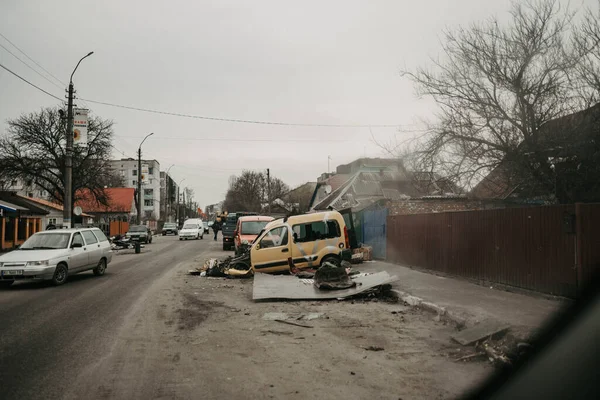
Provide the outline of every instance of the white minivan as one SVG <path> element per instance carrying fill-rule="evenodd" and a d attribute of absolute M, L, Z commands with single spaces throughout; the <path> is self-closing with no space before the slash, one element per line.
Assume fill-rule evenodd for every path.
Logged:
<path fill-rule="evenodd" d="M 179 232 L 179 240 L 196 239 L 203 239 L 204 232 L 203 221 L 200 219 L 187 219 L 184 223 L 182 228 Z"/>

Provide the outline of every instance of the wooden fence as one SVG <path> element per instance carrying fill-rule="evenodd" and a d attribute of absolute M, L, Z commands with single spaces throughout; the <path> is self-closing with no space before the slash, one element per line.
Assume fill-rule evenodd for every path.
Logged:
<path fill-rule="evenodd" d="M 437 271 L 480 281 L 493 282 L 562 296 L 575 297 L 578 291 L 600 268 L 600 204 L 564 205 L 472 211 L 389 216 L 387 222 L 387 261 Z"/>

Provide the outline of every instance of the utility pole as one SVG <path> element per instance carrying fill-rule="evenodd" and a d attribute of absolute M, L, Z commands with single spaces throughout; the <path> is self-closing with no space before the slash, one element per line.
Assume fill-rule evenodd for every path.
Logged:
<path fill-rule="evenodd" d="M 267 196 L 268 204 L 268 212 L 270 215 L 271 211 L 271 200 L 270 181 L 270 169 L 267 168 L 267 178 L 268 192 Z"/>
<path fill-rule="evenodd" d="M 142 195 L 142 178 L 141 155 L 141 147 L 145 140 L 150 136 L 155 133 L 151 133 L 146 135 L 140 144 L 138 151 L 138 189 L 137 187 L 138 193 L 138 200 L 137 198 L 138 207 L 137 224 L 140 225 L 141 223 L 143 210 Z"/>
<path fill-rule="evenodd" d="M 80 59 L 71 75 L 68 90 L 68 101 L 67 120 L 66 143 L 65 174 L 65 179 L 63 213 L 63 228 L 71 229 L 71 222 L 73 202 L 72 162 L 74 140 L 73 133 L 74 120 L 73 111 L 73 105 L 74 87 L 72 79 L 74 74 L 82 60 L 94 53 L 92 51 Z"/>
<path fill-rule="evenodd" d="M 182 200 L 183 206 L 183 218 L 184 222 L 186 220 L 187 206 L 186 201 L 186 197 L 185 197 L 187 186 L 183 191 L 183 202 Z"/>
<path fill-rule="evenodd" d="M 138 207 L 137 224 L 140 225 L 142 220 L 141 216 L 143 212 L 142 201 L 142 192 L 141 194 L 142 187 L 142 183 L 141 160 L 141 144 L 138 150 L 138 176 L 137 193 L 138 197 L 137 201 L 138 203 Z"/>
<path fill-rule="evenodd" d="M 331 157 L 329 154 L 327 159 L 328 161 L 327 175 L 328 174 L 330 173 L 330 163 Z"/>
<path fill-rule="evenodd" d="M 181 179 L 177 185 L 177 199 L 176 218 L 176 222 L 178 227 L 179 227 L 180 221 L 180 187 L 181 183 L 186 179 L 184 178 L 182 179 Z"/>

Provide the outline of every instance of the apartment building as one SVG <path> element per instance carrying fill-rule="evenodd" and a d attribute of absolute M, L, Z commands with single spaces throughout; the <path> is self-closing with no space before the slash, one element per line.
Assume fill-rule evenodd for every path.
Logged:
<path fill-rule="evenodd" d="M 142 184 L 143 220 L 157 220 L 161 218 L 161 188 L 160 165 L 157 160 L 141 160 L 143 171 L 147 166 L 148 176 L 143 176 Z M 123 179 L 125 187 L 137 189 L 138 181 L 140 178 L 138 171 L 138 160 L 131 158 L 122 158 L 124 159 L 110 161 L 112 167 Z"/>

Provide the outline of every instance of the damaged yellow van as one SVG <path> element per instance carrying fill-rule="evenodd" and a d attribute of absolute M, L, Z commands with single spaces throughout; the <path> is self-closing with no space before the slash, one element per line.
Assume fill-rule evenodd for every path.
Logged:
<path fill-rule="evenodd" d="M 351 256 L 349 233 L 342 215 L 337 210 L 292 216 L 286 218 L 275 220 L 266 225 L 264 229 L 252 246 L 250 256 L 252 268 L 255 272 L 263 272 L 268 273 L 289 271 L 289 257 L 293 260 L 294 265 L 298 268 L 316 268 L 326 261 L 339 265 L 342 260 L 350 260 Z"/>

